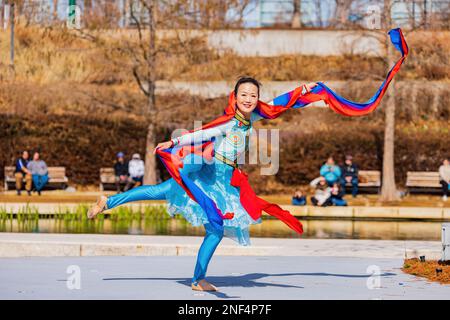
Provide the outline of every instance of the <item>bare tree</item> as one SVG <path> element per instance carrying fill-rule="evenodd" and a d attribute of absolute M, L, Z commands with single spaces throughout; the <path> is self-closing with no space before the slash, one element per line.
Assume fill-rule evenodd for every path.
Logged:
<path fill-rule="evenodd" d="M 12 72 L 12 73 L 14 77 L 15 71 L 15 66 L 14 62 L 15 52 L 14 48 L 15 28 L 15 12 L 16 8 L 15 3 L 13 0 L 10 4 L 10 15 L 9 19 L 10 23 L 10 68 Z"/>
<path fill-rule="evenodd" d="M 148 100 L 147 112 L 148 116 L 148 124 L 146 140 L 145 169 L 144 184 L 155 184 L 157 179 L 156 174 L 156 164 L 155 157 L 152 152 L 155 146 L 156 139 L 155 136 L 155 121 L 157 112 L 155 106 L 156 71 L 156 53 L 155 40 L 156 36 L 155 5 L 155 0 L 147 0 L 148 3 L 142 2 L 148 11 L 149 20 L 148 27 L 149 35 L 148 50 L 146 59 L 148 67 L 147 72 L 147 90 L 144 89 L 138 75 L 137 69 L 134 69 L 133 72 L 140 86 Z"/>
<path fill-rule="evenodd" d="M 4 12 L 5 0 L 0 0 L 0 28 L 4 28 Z"/>
<path fill-rule="evenodd" d="M 322 16 L 321 0 L 314 0 L 315 11 L 316 19 L 317 17 L 317 22 L 319 27 L 323 27 Z"/>
<path fill-rule="evenodd" d="M 386 93 L 384 104 L 385 104 L 385 124 L 384 141 L 383 160 L 382 181 L 381 196 L 380 201 L 394 201 L 399 199 L 395 181 L 395 167 L 394 160 L 395 138 L 395 109 L 396 109 L 393 91 L 395 91 L 395 79 L 393 79 L 390 84 L 390 88 Z M 392 28 L 392 20 L 391 18 L 392 0 L 384 0 L 383 16 L 385 24 L 386 31 Z M 385 46 L 387 57 L 387 61 L 388 69 L 395 63 L 394 50 L 391 45 L 389 36 L 386 34 Z"/>
<path fill-rule="evenodd" d="M 291 27 L 294 28 L 301 28 L 302 25 L 301 20 L 301 0 L 293 0 L 293 14 L 291 23 Z"/>
<path fill-rule="evenodd" d="M 350 13 L 350 9 L 354 1 L 352 0 L 335 0 L 335 9 L 334 18 L 332 18 L 332 23 L 330 24 L 334 27 L 339 28 L 343 28 L 347 26 L 348 24 L 348 18 Z"/>
<path fill-rule="evenodd" d="M 57 21 L 58 19 L 58 5 L 59 1 L 57 0 L 53 0 L 53 8 L 52 17 L 53 21 Z"/>
<path fill-rule="evenodd" d="M 189 0 L 163 1 L 149 0 L 126 0 L 128 7 L 120 12 L 127 14 L 121 19 L 128 19 L 125 23 L 137 29 L 125 31 L 131 35 L 126 37 L 120 36 L 116 42 L 106 41 L 103 37 L 111 37 L 107 33 L 91 31 L 103 23 L 104 16 L 100 16 L 99 20 L 92 20 L 87 22 L 86 29 L 74 31 L 81 37 L 94 42 L 99 46 L 103 47 L 108 58 L 119 56 L 121 58 L 113 58 L 110 63 L 130 70 L 138 87 L 146 99 L 141 114 L 145 116 L 147 126 L 145 156 L 145 169 L 144 184 L 153 184 L 157 182 L 156 165 L 156 159 L 152 152 L 156 143 L 156 137 L 155 133 L 159 122 L 167 110 L 159 112 L 156 106 L 155 90 L 157 77 L 157 67 L 156 60 L 158 55 L 168 57 L 182 54 L 189 57 L 196 49 L 195 43 L 199 36 L 193 36 L 185 32 L 182 28 L 204 28 L 202 26 L 219 27 L 219 23 L 225 23 L 224 27 L 239 24 L 238 20 L 243 11 L 242 2 L 250 2 L 233 0 L 237 7 L 237 16 L 236 20 L 225 18 L 224 10 L 223 1 L 200 1 L 203 6 Z M 157 28 L 163 29 L 172 35 L 162 41 L 157 38 Z"/>

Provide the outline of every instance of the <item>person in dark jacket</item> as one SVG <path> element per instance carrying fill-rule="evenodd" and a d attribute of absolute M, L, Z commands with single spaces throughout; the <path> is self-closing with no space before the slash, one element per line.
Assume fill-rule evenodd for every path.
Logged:
<path fill-rule="evenodd" d="M 345 159 L 345 162 L 341 169 L 342 173 L 341 180 L 342 191 L 345 193 L 345 188 L 347 183 L 351 184 L 352 188 L 352 197 L 356 197 L 358 193 L 358 182 L 359 184 L 358 175 L 358 167 L 357 165 L 353 163 L 353 158 L 351 155 L 347 155 Z"/>
<path fill-rule="evenodd" d="M 342 187 L 339 183 L 335 182 L 331 188 L 331 195 L 330 200 L 333 206 L 347 206 L 347 201 L 344 199 L 343 198 L 345 194 L 345 193 Z"/>
<path fill-rule="evenodd" d="M 30 194 L 31 196 L 32 182 L 32 176 L 30 170 L 27 169 L 29 154 L 27 150 L 23 151 L 21 157 L 16 160 L 15 167 L 15 175 L 17 195 L 21 195 L 21 191 L 23 183 L 23 179 L 25 178 L 25 188 L 29 196 Z"/>
<path fill-rule="evenodd" d="M 121 187 L 122 185 L 126 185 L 127 183 L 129 174 L 128 169 L 128 164 L 125 160 L 123 152 L 119 152 L 118 154 L 117 152 L 117 160 L 115 164 L 114 163 L 115 181 L 116 187 L 117 193 L 118 193 L 122 192 Z"/>

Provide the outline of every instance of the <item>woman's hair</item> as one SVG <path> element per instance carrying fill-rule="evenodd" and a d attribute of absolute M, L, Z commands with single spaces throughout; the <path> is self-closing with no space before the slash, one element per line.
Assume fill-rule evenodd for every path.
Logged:
<path fill-rule="evenodd" d="M 235 96 L 237 96 L 237 93 L 240 85 L 246 83 L 251 83 L 255 85 L 258 89 L 258 98 L 259 96 L 260 86 L 261 86 L 260 82 L 255 79 L 251 77 L 240 77 L 237 82 L 235 86 L 234 91 Z"/>

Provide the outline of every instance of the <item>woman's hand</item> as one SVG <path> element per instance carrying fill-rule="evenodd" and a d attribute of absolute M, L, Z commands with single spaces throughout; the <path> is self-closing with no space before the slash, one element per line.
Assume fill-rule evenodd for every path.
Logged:
<path fill-rule="evenodd" d="M 310 90 L 315 87 L 317 84 L 318 83 L 313 82 L 311 83 L 306 84 L 306 86 L 308 89 L 308 91 L 312 91 Z"/>
<path fill-rule="evenodd" d="M 168 141 L 159 143 L 158 144 L 153 151 L 153 154 L 156 154 L 156 150 L 159 149 L 163 150 L 172 147 L 172 141 Z"/>

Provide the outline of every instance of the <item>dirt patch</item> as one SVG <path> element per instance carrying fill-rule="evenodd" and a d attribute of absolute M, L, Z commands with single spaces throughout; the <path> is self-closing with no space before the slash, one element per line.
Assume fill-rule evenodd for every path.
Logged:
<path fill-rule="evenodd" d="M 406 273 L 421 277 L 424 277 L 431 281 L 440 283 L 445 284 L 450 284 L 450 264 L 444 265 L 438 263 L 438 261 L 427 261 L 421 262 L 419 259 L 416 258 L 412 259 L 406 259 L 403 266 L 402 271 Z"/>

